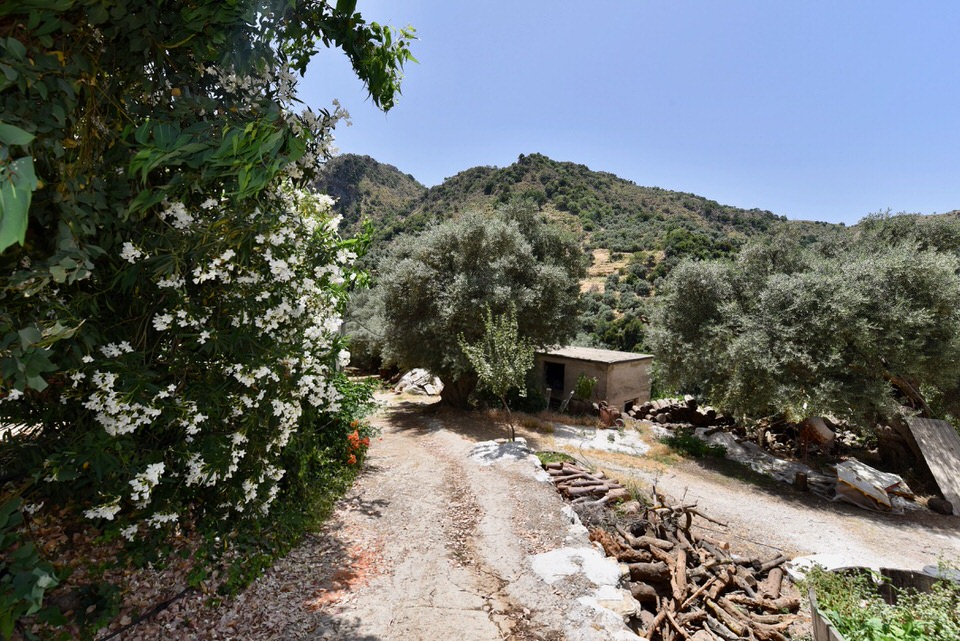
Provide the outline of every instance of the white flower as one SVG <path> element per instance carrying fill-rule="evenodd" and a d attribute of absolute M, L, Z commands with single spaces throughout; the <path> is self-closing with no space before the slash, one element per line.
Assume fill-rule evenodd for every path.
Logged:
<path fill-rule="evenodd" d="M 101 505 L 85 511 L 84 516 L 89 519 L 100 519 L 113 520 L 115 516 L 120 510 L 119 499 L 115 499 L 113 502 Z"/>
<path fill-rule="evenodd" d="M 144 255 L 144 252 L 135 246 L 130 242 L 128 241 L 123 244 L 120 257 L 132 264 L 136 262 L 137 259 Z"/>
<path fill-rule="evenodd" d="M 138 531 L 138 525 L 134 524 L 127 527 L 121 529 L 120 533 L 125 539 L 129 541 L 133 541 Z"/>
<path fill-rule="evenodd" d="M 159 528 L 164 523 L 177 521 L 178 515 L 174 513 L 156 513 L 147 519 L 148 524 L 155 528 Z"/>
<path fill-rule="evenodd" d="M 29 515 L 32 515 L 39 511 L 43 506 L 45 502 L 41 502 L 37 504 L 29 503 L 23 505 L 22 511 Z"/>
<path fill-rule="evenodd" d="M 166 208 L 160 213 L 160 217 L 165 220 L 172 218 L 170 222 L 172 226 L 179 230 L 186 230 L 194 221 L 193 216 L 188 213 L 184 205 L 178 202 L 168 203 Z"/>
<path fill-rule="evenodd" d="M 88 355 L 84 355 L 80 360 L 84 363 L 91 363 L 95 360 L 92 356 Z"/>
<path fill-rule="evenodd" d="M 170 278 L 162 278 L 156 282 L 156 285 L 161 288 L 175 288 L 173 289 L 182 288 L 185 284 L 185 279 L 175 276 Z"/>
<path fill-rule="evenodd" d="M 165 468 L 165 464 L 162 462 L 154 464 L 148 465 L 145 471 L 138 474 L 129 482 L 133 489 L 131 496 L 131 500 L 135 502 L 139 508 L 145 507 L 149 502 L 153 488 L 159 483 L 160 476 L 163 472 Z"/>
<path fill-rule="evenodd" d="M 170 326 L 173 320 L 173 316 L 169 314 L 156 314 L 153 320 L 153 324 L 154 328 L 158 331 L 164 331 L 170 328 Z"/>
<path fill-rule="evenodd" d="M 7 397 L 3 400 L 9 400 L 11 401 L 20 399 L 23 395 L 23 391 L 16 389 L 11 389 L 7 391 Z"/>
<path fill-rule="evenodd" d="M 112 343 L 105 345 L 100 348 L 101 352 L 108 358 L 115 358 L 124 353 L 129 353 L 134 350 L 128 341 L 124 341 L 116 344 Z"/>

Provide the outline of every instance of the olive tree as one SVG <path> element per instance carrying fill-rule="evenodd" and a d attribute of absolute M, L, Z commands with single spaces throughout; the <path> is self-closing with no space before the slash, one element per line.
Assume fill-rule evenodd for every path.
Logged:
<path fill-rule="evenodd" d="M 688 262 L 680 265 L 668 279 L 652 322 L 651 343 L 667 385 L 697 392 L 734 414 L 754 417 L 784 412 L 796 416 L 828 414 L 849 418 L 871 426 L 880 418 L 894 416 L 903 404 L 929 416 L 932 411 L 926 396 L 941 395 L 957 387 L 960 375 L 960 260 L 954 253 L 920 249 L 913 241 L 889 245 L 858 241 L 827 253 L 810 250 L 771 252 L 769 247 L 748 247 L 736 263 Z M 789 258 L 785 260 L 770 260 L 771 255 Z"/>
<path fill-rule="evenodd" d="M 495 318 L 488 307 L 484 321 L 484 332 L 479 341 L 473 344 L 468 344 L 461 334 L 459 342 L 461 348 L 473 367 L 478 379 L 478 386 L 491 392 L 500 402 L 507 415 L 507 420 L 511 435 L 511 440 L 515 440 L 515 430 L 507 396 L 513 390 L 518 390 L 520 397 L 526 396 L 526 375 L 533 368 L 534 362 L 535 350 L 530 341 L 520 336 L 515 309 L 511 308 L 508 313 Z"/>
<path fill-rule="evenodd" d="M 421 234 L 398 239 L 380 265 L 378 286 L 382 293 L 384 320 L 383 357 L 402 367 L 426 367 L 444 382 L 443 400 L 448 403 L 464 406 L 477 381 L 473 367 L 459 345 L 459 337 L 469 344 L 477 342 L 484 332 L 484 310 L 489 308 L 494 315 L 500 315 L 515 307 L 520 335 L 538 346 L 560 344 L 575 334 L 580 280 L 585 268 L 577 241 L 549 223 L 529 204 L 511 205 L 494 213 L 471 212 L 435 226 Z"/>

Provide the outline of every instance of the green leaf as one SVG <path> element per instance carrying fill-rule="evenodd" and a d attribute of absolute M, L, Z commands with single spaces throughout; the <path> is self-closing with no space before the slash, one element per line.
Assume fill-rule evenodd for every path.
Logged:
<path fill-rule="evenodd" d="M 337 12 L 342 14 L 349 15 L 353 15 L 355 11 L 357 2 L 356 0 L 338 0 L 336 7 Z"/>
<path fill-rule="evenodd" d="M 88 10 L 87 19 L 91 25 L 96 25 L 104 23 L 109 19 L 109 14 L 106 7 L 102 4 L 95 5 Z"/>
<path fill-rule="evenodd" d="M 26 145 L 33 141 L 36 136 L 18 127 L 4 123 L 0 120 L 0 142 L 9 145 Z"/>
<path fill-rule="evenodd" d="M 1 504 L 0 505 L 0 529 L 18 526 L 22 521 L 22 517 L 18 511 L 22 501 L 19 497 L 15 497 Z"/>
<path fill-rule="evenodd" d="M 39 375 L 33 375 L 26 378 L 27 385 L 31 388 L 41 392 L 49 386 L 43 377 Z"/>
<path fill-rule="evenodd" d="M 31 345 L 38 342 L 42 339 L 42 334 L 38 328 L 31 326 L 22 329 L 18 332 L 23 350 L 26 350 Z"/>
<path fill-rule="evenodd" d="M 24 156 L 10 163 L 8 171 L 12 174 L 12 178 L 11 183 L 19 189 L 31 192 L 37 188 L 38 182 L 34 169 L 33 158 L 28 156 Z"/>
<path fill-rule="evenodd" d="M 28 212 L 32 196 L 32 191 L 18 188 L 8 182 L 0 186 L 0 254 L 13 244 L 23 245 L 27 228 Z"/>
<path fill-rule="evenodd" d="M 5 44 L 7 51 L 14 59 L 23 60 L 26 54 L 26 48 L 18 39 L 9 36 L 6 40 Z"/>

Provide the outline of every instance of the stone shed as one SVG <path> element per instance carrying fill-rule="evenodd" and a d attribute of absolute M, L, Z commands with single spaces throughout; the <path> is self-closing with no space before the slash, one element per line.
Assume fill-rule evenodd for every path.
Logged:
<path fill-rule="evenodd" d="M 549 389 L 551 400 L 562 401 L 568 397 L 581 374 L 598 379 L 590 402 L 605 400 L 612 406 L 625 410 L 628 405 L 642 403 L 650 399 L 651 386 L 650 371 L 653 355 L 580 347 L 562 347 L 536 353 L 535 364 L 542 386 Z"/>

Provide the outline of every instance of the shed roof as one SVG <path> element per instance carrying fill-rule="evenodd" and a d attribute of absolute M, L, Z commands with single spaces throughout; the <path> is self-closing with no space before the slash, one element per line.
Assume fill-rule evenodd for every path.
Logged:
<path fill-rule="evenodd" d="M 652 359 L 653 355 L 602 349 L 569 346 L 571 347 L 560 347 L 536 352 L 538 355 L 565 358 L 592 362 L 611 363 L 631 362 Z"/>

